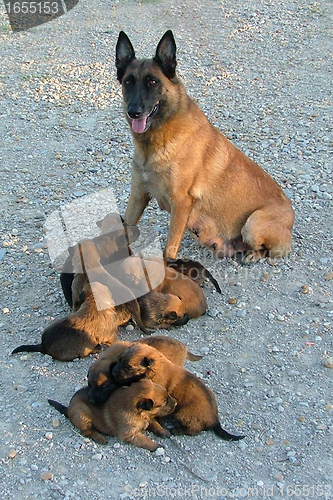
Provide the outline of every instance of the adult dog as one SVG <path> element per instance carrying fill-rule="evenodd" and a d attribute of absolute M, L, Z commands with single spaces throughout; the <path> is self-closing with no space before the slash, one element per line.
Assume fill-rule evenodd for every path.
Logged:
<path fill-rule="evenodd" d="M 151 59 L 136 59 L 132 44 L 124 32 L 120 32 L 116 48 L 117 78 L 122 85 L 125 115 L 133 134 L 135 149 L 132 174 L 132 188 L 125 216 L 125 222 L 132 225 L 137 223 L 151 198 L 156 198 L 161 209 L 172 214 L 165 251 L 166 257 L 175 259 L 186 228 L 218 256 L 231 256 L 239 252 L 245 255 L 245 261 L 255 261 L 265 256 L 284 257 L 291 251 L 292 231 L 294 216 L 290 201 L 276 182 L 253 161 L 235 147 L 219 130 L 214 127 L 187 94 L 176 73 L 176 44 L 171 30 L 164 34 L 157 47 L 155 57 Z"/>

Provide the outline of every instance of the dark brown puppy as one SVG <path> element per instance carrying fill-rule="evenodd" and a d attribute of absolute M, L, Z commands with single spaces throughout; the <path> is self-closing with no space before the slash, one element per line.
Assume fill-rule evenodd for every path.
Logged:
<path fill-rule="evenodd" d="M 175 398 L 169 397 L 164 387 L 155 384 L 148 380 L 133 383 L 130 387 L 119 387 L 102 406 L 95 406 L 88 401 L 88 388 L 84 387 L 75 393 L 67 407 L 53 400 L 48 400 L 50 404 L 67 417 L 80 431 L 82 435 L 89 437 L 101 444 L 105 444 L 108 440 L 105 435 L 114 436 L 120 441 L 124 441 L 154 452 L 160 445 L 142 433 L 147 429 L 159 432 L 159 426 L 155 425 L 154 418 L 165 416 L 173 412 L 176 406 Z"/>
<path fill-rule="evenodd" d="M 138 238 L 140 232 L 137 226 L 130 226 L 124 223 L 122 218 L 119 214 L 111 213 L 96 223 L 101 230 L 101 235 L 92 239 L 99 247 L 101 264 L 107 266 L 133 255 L 129 245 Z M 72 291 L 71 287 L 74 276 L 72 258 L 70 254 L 63 266 L 60 278 L 62 289 L 66 300 L 70 307 L 73 308 L 72 297 Z"/>
<path fill-rule="evenodd" d="M 192 354 L 182 342 L 173 338 L 155 335 L 149 337 L 143 338 L 133 342 L 127 341 L 119 341 L 106 349 L 91 366 L 88 373 L 89 401 L 95 404 L 103 404 L 118 385 L 112 374 L 112 369 L 119 360 L 122 354 L 132 345 L 137 343 L 151 346 L 164 354 L 164 356 L 177 365 L 183 366 L 186 359 L 193 361 L 202 360 L 202 356 Z"/>
<path fill-rule="evenodd" d="M 113 301 L 108 288 L 100 283 L 94 282 L 85 286 L 83 292 L 84 302 L 78 311 L 69 315 L 65 318 L 57 320 L 50 324 L 43 332 L 41 343 L 36 345 L 22 345 L 13 350 L 12 354 L 20 352 L 39 352 L 50 355 L 55 359 L 63 361 L 69 361 L 75 358 L 81 358 L 87 356 L 92 353 L 100 352 L 102 348 L 101 344 L 110 345 L 117 341 L 118 320 Z"/>
<path fill-rule="evenodd" d="M 165 387 L 170 395 L 176 399 L 177 406 L 171 417 L 177 425 L 173 433 L 195 435 L 206 430 L 213 430 L 217 435 L 226 440 L 238 440 L 244 437 L 230 434 L 221 427 L 219 420 L 217 403 L 215 395 L 200 379 L 183 368 L 174 364 L 159 351 L 152 347 L 138 343 L 128 348 L 121 356 L 119 362 L 112 368 L 112 373 L 116 381 L 121 384 L 146 378 Z"/>
<path fill-rule="evenodd" d="M 240 151 L 217 129 L 213 126 L 186 92 L 176 73 L 176 45 L 172 32 L 168 30 L 158 44 L 154 58 L 137 60 L 132 44 L 124 32 L 120 32 L 116 49 L 116 59 L 117 77 L 122 86 L 125 116 L 131 129 L 135 145 L 131 193 L 125 215 L 125 222 L 136 225 L 151 198 L 156 198 L 160 208 L 172 214 L 165 251 L 166 257 L 175 259 L 186 228 L 218 256 L 231 256 L 238 252 L 249 252 L 246 261 L 255 261 L 264 256 L 283 257 L 291 251 L 292 231 L 294 216 L 290 201 L 276 182 L 253 161 Z"/>
<path fill-rule="evenodd" d="M 116 311 L 119 317 L 119 324 L 123 324 L 127 322 L 132 318 L 140 329 L 147 334 L 149 334 L 142 322 L 140 307 L 135 297 L 129 288 L 125 286 L 118 280 L 109 274 L 101 264 L 99 249 L 98 245 L 95 241 L 88 239 L 80 241 L 76 246 L 69 249 L 72 257 L 74 276 L 72 287 L 73 304 L 79 303 L 81 294 L 81 288 L 84 281 L 91 282 L 96 281 L 101 283 L 108 287 L 110 291 L 116 307 Z"/>
<path fill-rule="evenodd" d="M 184 302 L 177 296 L 170 294 L 166 294 L 154 291 L 152 291 L 137 298 L 140 307 L 142 320 L 145 327 L 152 329 L 160 328 L 166 329 L 172 326 L 180 326 L 186 324 L 190 318 L 186 310 Z"/>
<path fill-rule="evenodd" d="M 166 266 L 164 260 L 155 258 L 149 259 L 141 259 L 140 257 L 130 256 L 121 263 L 119 267 L 119 278 L 122 283 L 134 290 L 136 288 L 140 290 L 144 293 L 152 290 L 162 293 L 175 295 L 181 299 L 185 308 L 185 312 L 192 318 L 196 318 L 202 315 L 206 312 L 207 304 L 204 294 L 200 286 L 187 276 L 180 273 L 173 268 Z"/>
<path fill-rule="evenodd" d="M 200 285 L 206 280 L 209 280 L 213 284 L 215 288 L 218 293 L 222 293 L 219 285 L 217 281 L 209 271 L 199 262 L 191 259 L 178 258 L 176 259 L 165 259 L 166 265 L 174 269 L 180 273 L 187 276 Z"/>

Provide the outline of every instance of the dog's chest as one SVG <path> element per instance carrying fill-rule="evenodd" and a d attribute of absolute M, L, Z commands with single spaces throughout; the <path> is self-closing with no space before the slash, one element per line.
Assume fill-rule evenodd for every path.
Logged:
<path fill-rule="evenodd" d="M 161 209 L 170 211 L 170 203 L 174 189 L 174 184 L 172 168 L 170 162 L 164 161 L 157 161 L 154 159 L 143 160 L 139 161 L 139 163 L 135 157 L 135 162 L 139 169 L 144 183 L 149 194 L 157 200 Z"/>

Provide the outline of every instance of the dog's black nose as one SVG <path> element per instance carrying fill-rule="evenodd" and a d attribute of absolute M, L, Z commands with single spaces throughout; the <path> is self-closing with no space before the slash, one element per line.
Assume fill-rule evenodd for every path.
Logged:
<path fill-rule="evenodd" d="M 133 119 L 137 119 L 141 116 L 143 112 L 143 108 L 141 107 L 133 106 L 128 108 L 128 113 L 129 117 Z"/>

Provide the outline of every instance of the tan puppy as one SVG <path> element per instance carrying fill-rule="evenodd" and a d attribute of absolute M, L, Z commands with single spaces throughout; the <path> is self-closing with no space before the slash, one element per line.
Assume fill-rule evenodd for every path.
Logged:
<path fill-rule="evenodd" d="M 154 291 L 152 291 L 137 298 L 140 308 L 142 321 L 146 328 L 154 329 L 158 328 L 162 329 L 166 329 L 172 326 L 180 326 L 186 324 L 190 318 L 186 310 L 185 303 L 177 296 L 170 294 L 166 294 Z"/>
<path fill-rule="evenodd" d="M 88 373 L 89 401 L 94 404 L 103 404 L 118 385 L 112 374 L 112 369 L 119 360 L 122 354 L 132 345 L 137 343 L 151 346 L 164 354 L 164 356 L 177 365 L 183 366 L 186 359 L 193 361 L 201 360 L 203 356 L 195 355 L 188 351 L 185 345 L 180 341 L 170 337 L 158 336 L 150 336 L 133 342 L 125 341 L 119 341 L 106 349 L 91 366 Z M 126 383 L 130 384 L 131 380 Z"/>
<path fill-rule="evenodd" d="M 69 315 L 65 318 L 57 320 L 50 324 L 43 332 L 41 343 L 36 345 L 22 345 L 13 350 L 12 354 L 19 352 L 39 352 L 50 355 L 55 359 L 63 361 L 69 361 L 75 358 L 81 358 L 87 356 L 92 353 L 100 352 L 102 348 L 101 344 L 112 344 L 117 341 L 118 320 L 113 301 L 107 287 L 98 282 L 94 282 L 90 284 L 86 284 L 83 290 L 83 303 L 78 311 Z"/>
<path fill-rule="evenodd" d="M 74 247 L 70 247 L 69 250 L 72 257 L 74 276 L 72 287 L 73 305 L 80 302 L 81 287 L 85 279 L 90 282 L 95 281 L 102 283 L 109 288 L 114 302 L 116 306 L 116 311 L 119 316 L 119 324 L 123 324 L 127 322 L 132 318 L 144 333 L 148 333 L 142 322 L 139 304 L 130 289 L 125 286 L 115 278 L 111 276 L 101 264 L 99 249 L 97 245 L 93 240 L 87 239 L 81 241 Z"/>
<path fill-rule="evenodd" d="M 129 224 L 137 224 L 151 198 L 156 198 L 160 208 L 172 214 L 165 251 L 166 257 L 175 259 L 186 228 L 218 256 L 232 256 L 238 252 L 247 253 L 246 261 L 255 261 L 267 255 L 274 257 L 284 257 L 291 251 L 292 231 L 294 216 L 290 201 L 276 182 L 253 161 L 240 151 L 217 129 L 211 124 L 192 99 L 187 95 L 184 87 L 176 74 L 176 45 L 172 32 L 168 30 L 158 44 L 154 59 L 136 59 L 132 44 L 124 32 L 120 32 L 116 49 L 117 77 L 122 86 L 125 115 L 133 136 L 135 149 L 133 164 L 131 193 L 125 215 L 125 221 Z"/>
<path fill-rule="evenodd" d="M 177 425 L 174 433 L 196 435 L 205 430 L 212 430 L 220 437 L 227 440 L 238 440 L 245 436 L 231 435 L 221 427 L 219 420 L 217 402 L 214 394 L 200 379 L 183 368 L 174 364 L 164 356 L 161 352 L 150 346 L 138 343 L 128 348 L 121 356 L 119 362 L 112 368 L 112 373 L 116 381 L 120 384 L 125 384 L 129 381 L 139 380 L 145 378 L 165 387 L 170 395 L 176 399 L 177 406 L 171 417 Z"/>
<path fill-rule="evenodd" d="M 159 427 L 152 424 L 152 429 L 150 429 L 150 423 L 156 417 L 163 417 L 175 410 L 176 404 L 175 399 L 169 396 L 164 388 L 147 380 L 132 384 L 130 387 L 119 387 L 102 406 L 95 406 L 88 401 L 88 388 L 84 387 L 75 393 L 70 402 L 68 408 L 53 400 L 48 400 L 50 404 L 67 417 L 80 431 L 83 436 L 90 437 L 98 443 L 105 444 L 108 440 L 105 435 L 114 436 L 120 441 L 127 442 L 154 452 L 160 445 L 142 433 L 147 429 L 160 431 Z"/>
<path fill-rule="evenodd" d="M 206 312 L 207 306 L 206 300 L 203 292 L 199 285 L 187 276 L 180 273 L 173 268 L 166 266 L 163 259 L 143 259 L 134 256 L 130 256 L 121 263 L 119 267 L 119 278 L 122 283 L 134 290 L 137 289 L 145 293 L 151 290 L 162 293 L 175 295 L 181 299 L 185 307 L 185 312 L 192 318 L 196 318 L 202 315 Z"/>
<path fill-rule="evenodd" d="M 110 213 L 101 220 L 96 223 L 101 229 L 101 235 L 92 239 L 98 246 L 101 264 L 107 266 L 126 258 L 132 254 L 129 244 L 137 239 L 140 233 L 137 226 L 130 226 L 124 223 L 121 216 L 115 213 Z M 70 254 L 63 267 L 60 277 L 61 284 L 64 295 L 67 302 L 72 309 L 72 291 L 71 287 L 74 276 L 72 258 Z"/>

